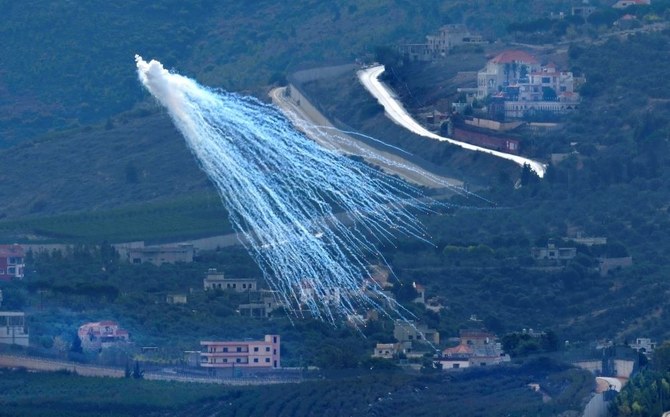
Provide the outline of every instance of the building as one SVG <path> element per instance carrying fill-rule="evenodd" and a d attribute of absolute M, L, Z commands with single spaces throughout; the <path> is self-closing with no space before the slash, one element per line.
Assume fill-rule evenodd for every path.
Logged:
<path fill-rule="evenodd" d="M 536 260 L 564 261 L 570 260 L 576 257 L 576 247 L 556 247 L 555 243 L 550 243 L 545 247 L 533 247 L 531 250 L 531 256 Z"/>
<path fill-rule="evenodd" d="M 511 360 L 509 356 L 503 352 L 502 347 L 493 333 L 481 330 L 461 330 L 459 339 L 460 343 L 454 347 L 445 349 L 437 360 L 441 363 L 444 370 L 453 369 L 484 366 L 497 365 Z"/>
<path fill-rule="evenodd" d="M 24 264 L 25 255 L 23 247 L 17 244 L 11 245 L 0 245 L 0 280 L 23 279 L 24 275 L 25 263 Z"/>
<path fill-rule="evenodd" d="M 651 0 L 618 0 L 612 7 L 616 9 L 623 9 L 627 8 L 631 6 L 646 6 L 651 4 Z"/>
<path fill-rule="evenodd" d="M 598 258 L 599 266 L 598 268 L 600 276 L 606 277 L 610 271 L 617 270 L 622 268 L 629 267 L 633 265 L 633 261 L 632 257 L 628 256 L 629 257 L 605 258 Z"/>
<path fill-rule="evenodd" d="M 82 343 L 83 350 L 98 350 L 129 342 L 129 332 L 119 327 L 119 324 L 113 321 L 88 322 L 79 327 L 78 331 L 78 335 Z"/>
<path fill-rule="evenodd" d="M 145 246 L 143 241 L 125 245 L 116 245 L 115 249 L 119 252 L 120 258 L 134 264 L 151 263 L 157 266 L 167 263 L 171 264 L 180 262 L 189 263 L 193 262 L 195 250 L 192 244 L 163 245 L 151 246 Z"/>
<path fill-rule="evenodd" d="M 373 358 L 392 359 L 397 359 L 400 354 L 405 354 L 406 350 L 402 343 L 377 343 L 372 356 Z"/>
<path fill-rule="evenodd" d="M 239 304 L 238 310 L 240 315 L 244 316 L 260 318 L 270 318 L 276 310 L 283 308 L 283 304 L 277 299 L 277 297 L 273 291 L 262 290 L 254 295 L 253 300 L 251 297 L 248 303 Z"/>
<path fill-rule="evenodd" d="M 29 335 L 25 320 L 25 313 L 19 312 L 0 311 L 0 344 L 8 344 L 29 347 Z"/>
<path fill-rule="evenodd" d="M 501 110 L 505 118 L 525 118 L 541 113 L 563 114 L 576 110 L 580 102 L 579 94 L 574 89 L 574 78 L 572 72 L 566 71 L 559 71 L 554 64 L 541 65 L 538 59 L 525 51 L 517 50 L 508 50 L 502 52 L 487 62 L 486 67 L 477 73 L 477 99 L 483 99 L 489 97 L 496 98 L 501 105 Z"/>
<path fill-rule="evenodd" d="M 426 303 L 426 290 L 424 286 L 415 282 L 413 282 L 413 287 L 417 294 L 417 297 L 412 302 L 417 303 L 425 305 Z"/>
<path fill-rule="evenodd" d="M 573 6 L 571 10 L 571 15 L 581 17 L 585 19 L 598 9 L 595 8 L 597 7 L 591 6 Z"/>
<path fill-rule="evenodd" d="M 244 292 L 251 291 L 255 291 L 258 289 L 257 284 L 257 280 L 248 278 L 226 278 L 223 272 L 218 272 L 215 268 L 210 268 L 206 274 L 205 278 L 203 280 L 203 286 L 205 291 L 219 289 L 225 291 Z"/>
<path fill-rule="evenodd" d="M 396 320 L 394 327 L 394 336 L 397 341 L 402 343 L 407 342 L 431 343 L 436 345 L 440 342 L 439 332 L 434 329 L 430 329 L 424 324 L 416 324 L 412 321 Z"/>
<path fill-rule="evenodd" d="M 635 350 L 646 355 L 652 354 L 655 349 L 657 344 L 649 338 L 637 338 L 635 342 L 628 345 Z"/>
<path fill-rule="evenodd" d="M 200 357 L 200 366 L 211 369 L 224 368 L 276 369 L 281 368 L 280 335 L 266 335 L 263 341 L 201 341 L 200 344 L 203 348 Z"/>
<path fill-rule="evenodd" d="M 406 59 L 412 61 L 428 61 L 447 56 L 454 47 L 471 44 L 479 44 L 485 42 L 482 36 L 471 33 L 463 24 L 448 24 L 440 28 L 436 34 L 426 36 L 426 43 L 404 44 L 399 47 L 399 53 Z"/>
<path fill-rule="evenodd" d="M 183 294 L 168 294 L 166 297 L 166 303 L 171 304 L 187 304 L 188 300 L 187 299 L 187 295 Z"/>

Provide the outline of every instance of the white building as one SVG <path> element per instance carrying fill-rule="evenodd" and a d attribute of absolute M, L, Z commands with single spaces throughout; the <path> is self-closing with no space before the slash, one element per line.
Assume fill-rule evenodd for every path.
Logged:
<path fill-rule="evenodd" d="M 257 280 L 248 278 L 226 278 L 223 272 L 218 272 L 216 269 L 212 268 L 208 270 L 203 281 L 203 286 L 205 291 L 218 289 L 224 291 L 245 292 L 257 290 Z"/>
<path fill-rule="evenodd" d="M 656 347 L 656 342 L 654 342 L 649 338 L 637 338 L 635 342 L 628 345 L 633 349 L 644 354 L 652 354 Z"/>
<path fill-rule="evenodd" d="M 25 322 L 25 313 L 21 312 L 12 312 L 6 311 L 4 312 L 0 312 L 0 344 L 10 344 L 24 346 L 29 346 L 29 334 Z"/>

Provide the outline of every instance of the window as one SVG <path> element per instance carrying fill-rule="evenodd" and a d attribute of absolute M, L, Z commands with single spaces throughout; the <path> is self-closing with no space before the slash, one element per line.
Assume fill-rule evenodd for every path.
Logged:
<path fill-rule="evenodd" d="M 241 358 L 236 358 L 236 363 L 240 363 L 241 362 Z"/>
<path fill-rule="evenodd" d="M 277 350 L 275 349 L 273 349 L 273 355 L 276 355 L 277 354 Z"/>
<path fill-rule="evenodd" d="M 550 77 L 542 77 L 542 82 L 543 84 L 547 84 L 551 82 Z"/>
<path fill-rule="evenodd" d="M 226 347 L 224 347 L 223 350 L 223 352 L 228 352 L 228 348 Z"/>
<path fill-rule="evenodd" d="M 275 343 L 276 345 L 277 341 L 277 337 L 275 335 L 273 338 L 273 343 Z"/>
<path fill-rule="evenodd" d="M 14 275 L 16 272 L 16 268 L 12 266 L 13 267 L 8 267 L 7 269 L 7 273 L 10 275 Z"/>
<path fill-rule="evenodd" d="M 265 358 L 265 362 L 268 363 L 270 363 L 270 358 Z"/>
<path fill-rule="evenodd" d="M 243 289 L 246 289 L 247 285 L 246 283 L 243 283 L 242 286 Z"/>
<path fill-rule="evenodd" d="M 236 352 L 242 352 L 242 348 L 241 347 L 237 347 L 236 350 Z"/>
<path fill-rule="evenodd" d="M 252 351 L 257 352 L 259 351 L 259 348 L 258 347 L 254 347 L 254 350 Z"/>
<path fill-rule="evenodd" d="M 225 357 L 223 360 L 224 363 L 227 363 L 228 361 L 227 357 L 226 359 Z"/>
<path fill-rule="evenodd" d="M 254 358 L 253 361 L 254 363 L 258 363 L 259 361 L 259 359 L 258 358 Z"/>
<path fill-rule="evenodd" d="M 268 352 L 270 352 L 270 347 L 266 347 L 265 351 Z"/>

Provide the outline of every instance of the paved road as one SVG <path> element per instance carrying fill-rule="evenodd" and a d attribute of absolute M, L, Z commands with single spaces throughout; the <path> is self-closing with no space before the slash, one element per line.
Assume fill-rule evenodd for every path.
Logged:
<path fill-rule="evenodd" d="M 326 148 L 347 154 L 359 156 L 390 174 L 397 175 L 406 180 L 418 185 L 433 188 L 462 188 L 463 182 L 456 179 L 440 176 L 430 172 L 394 153 L 384 151 L 368 145 L 351 134 L 340 131 L 305 98 L 296 91 L 291 92 L 299 95 L 299 103 L 290 98 L 286 93 L 286 87 L 280 87 L 272 90 L 269 94 L 273 102 L 297 128 L 301 130 L 309 137 Z"/>
<path fill-rule="evenodd" d="M 386 115 L 397 124 L 411 131 L 416 134 L 432 139 L 445 142 L 459 146 L 465 149 L 487 153 L 497 157 L 512 161 L 522 166 L 527 164 L 536 172 L 539 177 L 543 177 L 546 171 L 547 166 L 540 162 L 519 156 L 505 153 L 454 140 L 454 139 L 443 137 L 429 131 L 412 118 L 402 105 L 394 96 L 392 92 L 383 84 L 378 79 L 385 69 L 383 65 L 368 68 L 358 72 L 359 79 L 364 86 L 378 101 L 385 109 Z"/>

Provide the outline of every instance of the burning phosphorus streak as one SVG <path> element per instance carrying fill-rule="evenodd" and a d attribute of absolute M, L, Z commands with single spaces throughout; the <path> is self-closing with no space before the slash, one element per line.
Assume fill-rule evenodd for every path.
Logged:
<path fill-rule="evenodd" d="M 333 322 L 344 316 L 354 315 L 370 308 L 382 310 L 382 306 L 391 305 L 385 312 L 391 316 L 402 317 L 399 306 L 385 296 L 378 285 L 365 280 L 368 276 L 367 264 L 373 259 L 384 260 L 374 244 L 392 241 L 394 232 L 425 240 L 425 230 L 410 211 L 429 209 L 420 192 L 411 186 L 360 163 L 321 147 L 298 132 L 276 109 L 253 98 L 203 87 L 190 79 L 165 70 L 159 61 L 147 62 L 136 56 L 139 79 L 154 97 L 165 107 L 205 172 L 216 186 L 233 225 L 244 237 L 243 242 L 260 267 L 268 283 L 296 314 L 301 310 L 296 307 L 303 304 L 314 317 Z"/>

